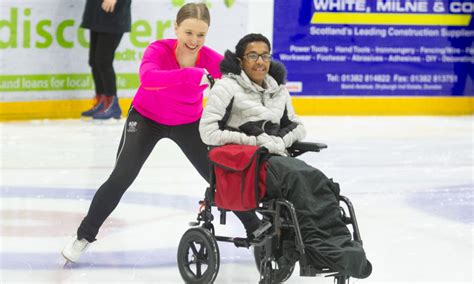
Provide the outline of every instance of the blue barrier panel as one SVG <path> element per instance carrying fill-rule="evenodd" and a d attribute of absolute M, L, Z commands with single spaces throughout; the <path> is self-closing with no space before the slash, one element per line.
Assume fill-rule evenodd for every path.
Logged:
<path fill-rule="evenodd" d="M 473 23 L 474 1 L 434 0 L 301 0 L 297 1 L 275 0 L 274 8 L 273 54 L 275 59 L 284 63 L 288 69 L 288 87 L 293 94 L 300 95 L 324 96 L 473 96 L 474 50 L 474 27 Z"/>

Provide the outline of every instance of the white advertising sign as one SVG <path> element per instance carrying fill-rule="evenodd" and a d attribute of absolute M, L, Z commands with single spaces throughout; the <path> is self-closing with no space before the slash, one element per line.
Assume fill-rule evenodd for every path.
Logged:
<path fill-rule="evenodd" d="M 70 0 L 1 0 L 0 8 L 0 101 L 27 101 L 38 100 L 91 98 L 94 88 L 88 64 L 88 53 L 89 31 L 79 28 L 86 0 Z M 191 1 L 177 0 L 132 0 L 132 32 L 125 34 L 116 52 L 114 64 L 120 97 L 132 97 L 138 84 L 138 70 L 141 56 L 149 43 L 157 39 L 175 37 L 173 26 L 176 14 L 180 6 Z M 238 39 L 247 32 L 248 1 L 216 0 L 206 2 L 210 8 L 211 16 L 211 25 L 206 43 L 210 47 L 222 53 L 227 49 L 233 49 Z"/>

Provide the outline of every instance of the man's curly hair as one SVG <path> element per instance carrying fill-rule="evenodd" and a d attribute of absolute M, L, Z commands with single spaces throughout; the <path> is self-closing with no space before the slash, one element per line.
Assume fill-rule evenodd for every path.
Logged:
<path fill-rule="evenodd" d="M 235 48 L 235 53 L 238 58 L 243 59 L 244 53 L 246 48 L 249 43 L 254 42 L 262 42 L 266 43 L 269 49 L 270 52 L 271 50 L 271 46 L 269 40 L 265 36 L 261 34 L 251 33 L 252 34 L 247 34 L 247 35 L 240 39 Z"/>

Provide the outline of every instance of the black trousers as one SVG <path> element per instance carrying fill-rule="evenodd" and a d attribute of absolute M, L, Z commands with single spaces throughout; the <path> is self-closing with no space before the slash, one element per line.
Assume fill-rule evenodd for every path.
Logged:
<path fill-rule="evenodd" d="M 117 34 L 94 32 L 96 31 L 90 31 L 89 64 L 92 70 L 92 74 L 95 86 L 95 90 L 97 94 L 102 94 L 108 96 L 117 96 L 116 77 L 113 65 L 114 55 L 124 33 Z"/>
<path fill-rule="evenodd" d="M 207 147 L 200 138 L 199 129 L 199 121 L 189 124 L 174 126 L 168 126 L 159 124 L 141 115 L 132 107 L 129 112 L 124 128 L 117 154 L 116 164 L 111 174 L 104 184 L 100 187 L 94 196 L 87 214 L 81 223 L 78 229 L 77 234 L 78 239 L 84 238 L 90 242 L 95 240 L 99 230 L 103 223 L 116 207 L 125 192 L 136 178 L 144 163 L 152 151 L 157 142 L 163 138 L 168 138 L 174 141 L 203 178 L 208 182 L 210 175 L 210 167 L 207 156 Z M 235 212 L 246 228 L 247 232 L 252 232 L 259 226 L 259 219 L 253 211 L 247 212 Z"/>

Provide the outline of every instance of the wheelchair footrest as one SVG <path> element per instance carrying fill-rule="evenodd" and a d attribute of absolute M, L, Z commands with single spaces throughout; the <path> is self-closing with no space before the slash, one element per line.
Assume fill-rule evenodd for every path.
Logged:
<path fill-rule="evenodd" d="M 316 268 L 310 265 L 305 265 L 307 266 L 300 266 L 300 276 L 305 277 L 313 277 L 323 273 L 327 273 L 327 271 L 319 269 Z"/>
<path fill-rule="evenodd" d="M 270 229 L 272 225 L 269 221 L 265 220 L 266 221 L 262 221 L 261 225 L 253 232 L 251 233 L 250 238 L 251 238 L 255 239 L 258 238 L 265 232 L 269 229 Z"/>
<path fill-rule="evenodd" d="M 237 238 L 233 238 L 233 242 L 236 247 L 246 247 L 246 248 L 250 247 L 250 243 L 248 239 L 246 238 L 241 238 L 235 237 Z"/>
<path fill-rule="evenodd" d="M 228 242 L 233 243 L 237 247 L 242 247 L 249 248 L 251 245 L 250 240 L 246 238 L 233 237 L 219 236 L 215 235 L 215 239 L 218 241 Z"/>

